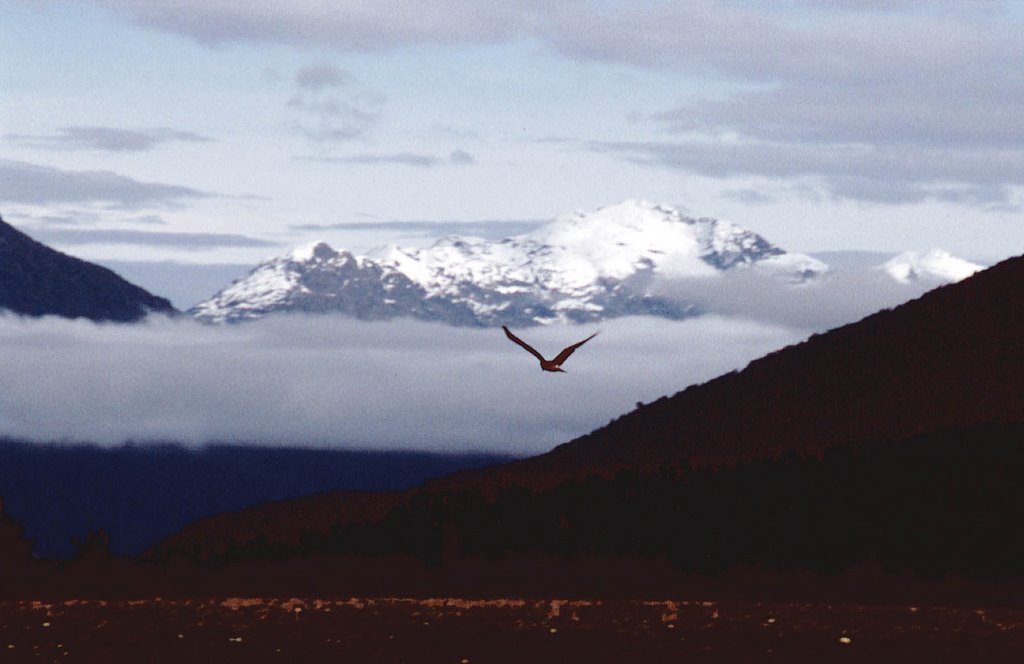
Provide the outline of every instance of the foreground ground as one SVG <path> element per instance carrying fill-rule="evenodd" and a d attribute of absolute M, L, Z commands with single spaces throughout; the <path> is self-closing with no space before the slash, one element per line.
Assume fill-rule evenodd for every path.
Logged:
<path fill-rule="evenodd" d="M 468 600 L 456 599 L 224 599 L 190 600 L 0 602 L 0 661 L 5 662 L 213 662 L 449 662 L 455 664 L 507 662 L 850 662 L 1016 662 L 1024 651 L 1024 610 L 962 608 L 682 601 Z"/>

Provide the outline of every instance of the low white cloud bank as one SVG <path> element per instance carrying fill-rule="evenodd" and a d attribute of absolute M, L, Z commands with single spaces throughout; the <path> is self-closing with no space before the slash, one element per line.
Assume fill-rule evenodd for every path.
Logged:
<path fill-rule="evenodd" d="M 52 318 L 30 319 L 0 315 L 0 435 L 25 440 L 120 444 L 127 441 L 199 444 L 214 442 L 357 449 L 484 450 L 526 455 L 542 452 L 599 427 L 635 407 L 741 367 L 771 351 L 916 297 L 939 283 L 935 279 L 899 284 L 878 268 L 835 271 L 799 286 L 749 270 L 734 270 L 716 278 L 659 282 L 660 295 L 685 301 L 716 313 L 676 322 L 652 317 L 622 318 L 594 325 L 523 328 L 514 331 L 548 357 L 600 328 L 602 332 L 566 361 L 567 374 L 542 373 L 535 358 L 507 340 L 500 329 L 457 328 L 415 321 L 363 322 L 335 316 L 279 316 L 235 326 L 211 326 L 184 319 L 154 318 L 138 325 L 101 324 Z"/>
<path fill-rule="evenodd" d="M 837 269 L 801 284 L 790 283 L 784 278 L 768 277 L 758 269 L 735 269 L 706 280 L 694 279 L 656 281 L 652 286 L 655 293 L 665 298 L 696 305 L 702 310 L 729 317 L 735 316 L 759 321 L 766 324 L 815 332 L 823 331 L 856 321 L 884 308 L 895 307 L 949 281 L 943 277 L 924 273 L 904 282 L 897 281 L 880 266 L 872 268 Z"/>
<path fill-rule="evenodd" d="M 535 359 L 506 339 L 500 329 L 461 329 L 410 321 L 368 323 L 333 317 L 280 317 L 238 326 L 209 326 L 186 320 L 154 319 L 139 325 L 96 324 L 92 322 L 0 316 L 0 436 L 39 441 L 91 442 L 113 446 L 127 441 L 199 444 L 218 441 L 280 446 L 325 446 L 356 449 L 490 450 L 518 454 L 536 454 L 596 428 L 636 406 L 745 365 L 748 361 L 804 337 L 807 333 L 781 326 L 719 317 L 704 317 L 678 322 L 649 318 L 620 319 L 601 325 L 602 333 L 571 356 L 564 374 L 542 373 Z M 519 329 L 521 335 L 548 356 L 595 330 L 597 326 Z"/>

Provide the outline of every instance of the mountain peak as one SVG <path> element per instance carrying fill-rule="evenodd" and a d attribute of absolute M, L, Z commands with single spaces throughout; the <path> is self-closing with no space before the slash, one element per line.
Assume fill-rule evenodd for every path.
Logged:
<path fill-rule="evenodd" d="M 576 218 L 591 223 L 610 222 L 630 226 L 638 226 L 647 221 L 660 221 L 666 218 L 677 220 L 683 219 L 679 210 L 675 208 L 658 204 L 650 201 L 637 199 L 627 199 L 621 202 L 601 207 L 593 211 L 578 210 L 571 215 L 566 215 L 560 219 L 568 217 Z"/>
<path fill-rule="evenodd" d="M 307 262 L 319 260 L 330 260 L 338 257 L 339 253 L 327 243 L 323 241 L 317 241 L 294 249 L 288 256 L 289 259 L 296 262 Z"/>
<path fill-rule="evenodd" d="M 241 284 L 236 284 L 193 309 L 197 316 L 211 320 L 232 320 L 255 317 L 276 311 L 307 310 L 311 301 L 319 302 L 315 308 L 362 316 L 406 315 L 457 324 L 526 326 L 554 322 L 582 322 L 627 315 L 657 315 L 676 319 L 695 314 L 695 307 L 652 295 L 651 282 L 665 278 L 712 277 L 735 266 L 761 263 L 773 273 L 792 273 L 798 281 L 825 270 L 827 266 L 808 257 L 788 254 L 755 233 L 725 221 L 684 217 L 677 209 L 640 200 L 629 200 L 593 211 L 566 214 L 533 231 L 494 242 L 468 237 L 446 236 L 424 250 L 387 246 L 359 258 L 319 241 L 295 250 L 285 259 L 266 261 Z M 379 294 L 356 293 L 357 288 L 369 289 Z M 407 304 L 399 305 L 395 294 L 401 293 Z M 368 306 L 376 298 L 388 306 Z M 358 312 L 351 308 L 361 302 Z"/>

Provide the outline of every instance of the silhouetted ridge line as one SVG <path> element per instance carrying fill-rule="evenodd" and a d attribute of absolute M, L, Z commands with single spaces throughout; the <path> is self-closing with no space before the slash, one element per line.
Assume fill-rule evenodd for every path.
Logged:
<path fill-rule="evenodd" d="M 797 570 L 823 581 L 859 569 L 867 575 L 846 591 L 863 600 L 888 597 L 890 582 L 948 581 L 951 575 L 979 586 L 946 585 L 947 602 L 961 589 L 1020 604 L 1019 596 L 1005 591 L 1024 576 L 1024 531 L 1014 526 L 1024 517 L 1024 425 L 989 426 L 924 435 L 896 444 L 882 442 L 824 450 L 820 459 L 789 453 L 723 468 L 670 469 L 648 474 L 628 468 L 608 478 L 592 476 L 538 492 L 512 485 L 487 496 L 473 489 L 325 496 L 268 506 L 206 522 L 166 540 L 158 550 L 157 560 L 189 559 L 212 572 L 202 580 L 204 592 L 268 592 L 399 593 L 485 596 L 552 596 L 666 593 L 673 582 L 685 590 L 689 574 L 712 579 L 739 569 L 754 570 L 768 592 L 796 598 L 815 589 L 779 586 L 780 576 Z M 579 563 L 593 574 L 574 579 L 564 572 Z"/>
<path fill-rule="evenodd" d="M 132 444 L 108 448 L 86 445 L 67 445 L 19 442 L 0 439 L 0 495 L 7 499 L 6 509 L 26 526 L 28 536 L 35 541 L 34 554 L 45 559 L 66 559 L 75 554 L 71 539 L 102 528 L 109 536 L 111 553 L 135 555 L 198 519 L 251 506 L 336 491 L 379 491 L 407 489 L 457 469 L 472 468 L 509 461 L 510 456 L 486 454 L 444 454 L 404 451 L 361 451 L 322 449 L 278 448 L 237 445 L 206 445 L 194 450 L 176 445 Z"/>
<path fill-rule="evenodd" d="M 135 321 L 152 312 L 171 313 L 175 310 L 168 300 L 154 295 L 122 278 L 108 269 L 59 252 L 40 243 L 0 219 L 0 311 L 5 309 L 18 314 L 33 316 L 55 315 L 70 318 L 86 318 L 98 321 Z"/>
<path fill-rule="evenodd" d="M 901 440 L 920 434 L 986 423 L 1024 423 L 1024 309 L 1019 298 L 1024 289 L 1024 257 L 1012 258 L 956 284 L 946 285 L 896 308 L 880 312 L 753 361 L 747 367 L 638 408 L 602 428 L 542 455 L 491 472 L 491 479 L 542 485 L 595 472 L 605 474 L 625 467 L 656 468 L 664 464 L 729 463 L 794 450 L 816 454 L 829 447 L 873 440 Z"/>

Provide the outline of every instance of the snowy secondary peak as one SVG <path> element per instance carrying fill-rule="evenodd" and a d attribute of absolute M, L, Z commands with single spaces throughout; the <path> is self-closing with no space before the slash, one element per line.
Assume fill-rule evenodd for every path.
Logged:
<path fill-rule="evenodd" d="M 325 242 L 317 242 L 296 249 L 286 255 L 262 262 L 243 279 L 237 280 L 211 298 L 193 307 L 189 312 L 198 318 L 213 322 L 236 321 L 261 317 L 272 312 L 329 312 L 346 306 L 362 318 L 383 318 L 400 314 L 399 296 L 408 301 L 412 283 L 397 274 L 387 274 L 372 260 L 354 255 L 347 251 L 336 251 Z M 417 292 L 412 295 L 414 300 L 422 295 Z"/>
<path fill-rule="evenodd" d="M 291 261 L 305 263 L 318 260 L 330 260 L 339 257 L 339 252 L 335 251 L 330 245 L 323 241 L 317 241 L 307 245 L 301 246 L 293 250 L 288 256 Z"/>
<path fill-rule="evenodd" d="M 672 207 L 631 200 L 594 211 L 564 214 L 532 232 L 495 241 L 448 235 L 427 248 L 380 247 L 364 257 L 336 250 L 321 241 L 304 246 L 283 257 L 264 262 L 249 275 L 192 309 L 198 318 L 215 321 L 247 319 L 278 311 L 333 311 L 369 318 L 406 316 L 470 325 L 529 325 L 559 321 L 583 322 L 618 316 L 651 314 L 677 318 L 695 314 L 697 309 L 650 294 L 652 281 L 670 278 L 710 278 L 737 267 L 753 266 L 800 281 L 828 270 L 824 264 L 804 255 L 787 253 L 751 231 L 722 220 L 688 218 Z"/>
<path fill-rule="evenodd" d="M 528 240 L 579 256 L 603 276 L 621 278 L 632 272 L 630 261 L 649 261 L 656 271 L 673 276 L 696 276 L 714 274 L 716 270 L 785 253 L 756 234 L 725 221 L 706 218 L 694 219 L 683 216 L 677 209 L 644 201 L 628 200 L 593 212 L 578 212 L 558 217 L 555 221 L 526 236 Z"/>
<path fill-rule="evenodd" d="M 952 283 L 966 278 L 985 267 L 952 255 L 943 249 L 933 249 L 925 254 L 915 251 L 908 251 L 898 255 L 886 262 L 882 267 L 888 274 L 901 283 L 907 283 L 923 280 L 931 280 Z"/>

